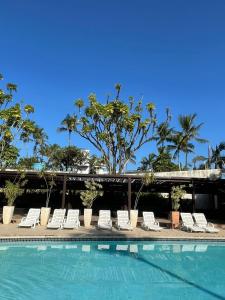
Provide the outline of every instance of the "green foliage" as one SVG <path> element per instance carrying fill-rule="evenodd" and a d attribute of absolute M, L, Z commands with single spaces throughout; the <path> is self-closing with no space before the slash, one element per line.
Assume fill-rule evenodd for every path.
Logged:
<path fill-rule="evenodd" d="M 62 120 L 61 124 L 62 126 L 57 129 L 59 133 L 60 132 L 68 132 L 68 144 L 70 147 L 71 143 L 71 135 L 72 133 L 75 129 L 77 121 L 77 117 L 72 115 L 67 114 L 67 116 Z M 80 105 L 79 107 L 81 107 Z"/>
<path fill-rule="evenodd" d="M 28 170 L 32 170 L 33 168 L 33 164 L 38 162 L 38 159 L 36 157 L 32 156 L 30 157 L 21 157 L 18 162 L 17 165 L 18 166 L 24 169 Z"/>
<path fill-rule="evenodd" d="M 107 103 L 103 104 L 98 101 L 96 95 L 92 94 L 88 97 L 89 105 L 83 107 L 82 113 L 81 117 L 75 115 L 76 123 L 74 131 L 87 140 L 98 150 L 99 150 L 109 172 L 110 173 L 123 173 L 128 162 L 143 145 L 154 140 L 154 137 L 157 121 L 155 110 L 155 105 L 152 103 L 147 103 L 145 107 L 142 104 L 142 100 L 138 100 L 135 105 L 134 97 L 129 97 L 128 104 L 120 99 L 121 85 L 117 84 L 115 88 L 117 93 L 115 99 L 110 100 L 108 96 Z M 145 108 L 146 114 L 146 119 L 142 113 L 142 112 Z M 76 103 L 77 104 L 80 99 L 78 99 Z"/>
<path fill-rule="evenodd" d="M 225 150 L 225 142 L 222 142 L 215 146 L 215 148 L 211 148 L 211 153 L 212 151 L 211 157 L 209 159 L 209 166 L 210 164 L 210 167 L 213 162 L 214 164 L 215 169 L 219 168 L 222 169 L 224 165 L 225 161 L 225 155 L 223 153 Z"/>
<path fill-rule="evenodd" d="M 183 185 L 179 186 L 173 186 L 172 189 L 171 193 L 172 205 L 172 210 L 174 211 L 178 211 L 180 207 L 180 201 L 185 194 L 186 194 L 186 192 Z"/>
<path fill-rule="evenodd" d="M 4 152 L 2 154 L 1 158 L 0 167 L 3 169 L 10 167 L 14 167 L 16 164 L 17 159 L 19 155 L 19 151 L 18 148 L 12 145 L 8 145 L 4 147 Z"/>
<path fill-rule="evenodd" d="M 9 181 L 11 180 L 6 180 L 5 185 L 4 189 L 3 187 L 3 192 L 7 201 L 7 205 L 12 207 L 17 197 L 22 195 L 24 191 L 23 187 L 24 187 L 27 182 L 28 181 L 24 179 L 24 174 L 21 174 L 17 180 L 16 178 L 14 182 Z"/>
<path fill-rule="evenodd" d="M 203 139 L 199 137 L 199 132 L 203 125 L 203 123 L 198 124 L 198 125 L 195 124 L 197 116 L 197 114 L 190 114 L 188 115 L 180 115 L 178 118 L 179 123 L 181 130 L 179 131 L 174 131 L 174 133 L 171 138 L 171 140 L 172 144 L 167 147 L 171 150 L 174 150 L 174 158 L 177 158 L 179 167 L 180 165 L 180 154 L 182 151 L 185 155 L 185 169 L 187 169 L 188 165 L 188 155 L 189 153 L 193 153 L 195 147 L 193 143 L 194 141 L 200 143 L 205 143 L 208 141 L 205 139 Z"/>
<path fill-rule="evenodd" d="M 141 162 L 141 166 L 137 169 L 140 170 L 147 171 L 151 170 L 155 172 L 166 172 L 179 170 L 179 166 L 172 162 L 172 158 L 171 155 L 167 149 L 161 148 L 163 149 L 159 149 L 159 151 L 158 155 L 153 153 L 151 153 L 147 156 L 149 157 L 144 157 Z"/>
<path fill-rule="evenodd" d="M 48 208 L 51 195 L 53 189 L 56 184 L 55 182 L 56 174 L 54 171 L 47 171 L 43 169 L 39 172 L 39 177 L 43 179 L 45 183 L 46 189 L 46 202 L 45 206 Z"/>
<path fill-rule="evenodd" d="M 98 183 L 93 180 L 87 180 L 89 181 L 85 181 L 85 185 L 86 189 L 85 191 L 81 191 L 80 193 L 80 197 L 84 206 L 84 207 L 91 208 L 92 208 L 93 203 L 97 197 L 103 196 L 103 191 L 99 191 L 98 189 L 102 189 L 102 185 Z"/>
<path fill-rule="evenodd" d="M 49 169 L 64 171 L 70 171 L 77 172 L 80 170 L 80 166 L 87 162 L 89 158 L 89 154 L 86 152 L 81 150 L 81 149 L 74 146 L 62 147 L 56 144 L 52 144 L 54 145 L 47 145 L 43 148 L 41 152 L 42 154 L 46 159 L 46 164 Z"/>
<path fill-rule="evenodd" d="M 141 182 L 141 186 L 138 192 L 135 200 L 134 209 L 136 209 L 138 204 L 139 198 L 140 198 L 143 187 L 146 186 L 150 185 L 155 182 L 155 177 L 153 172 L 148 173 L 144 174 L 144 175 Z"/>
<path fill-rule="evenodd" d="M 21 102 L 17 103 L 14 102 L 13 94 L 17 91 L 17 86 L 12 83 L 8 83 L 5 90 L 0 88 L 0 168 L 4 167 L 8 163 L 5 159 L 9 157 L 12 153 L 12 149 L 13 144 L 17 139 L 21 139 L 24 137 L 28 138 L 32 133 L 34 129 L 34 123 L 28 118 L 29 114 L 34 113 L 34 108 L 30 105 L 25 105 Z M 11 153 L 6 154 L 5 151 L 11 151 Z M 1 81 L 3 78 L 1 75 L 0 77 Z"/>

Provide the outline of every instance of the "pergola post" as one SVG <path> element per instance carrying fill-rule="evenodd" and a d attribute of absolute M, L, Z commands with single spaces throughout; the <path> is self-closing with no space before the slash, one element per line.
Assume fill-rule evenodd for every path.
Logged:
<path fill-rule="evenodd" d="M 130 213 L 131 207 L 131 179 L 132 178 L 128 177 L 128 209 Z"/>
<path fill-rule="evenodd" d="M 195 188 L 194 181 L 192 181 L 192 211 L 194 214 L 195 210 Z"/>
<path fill-rule="evenodd" d="M 173 207 L 171 195 L 171 190 L 170 188 L 169 195 L 169 202 L 171 209 L 172 212 L 173 208 Z"/>
<path fill-rule="evenodd" d="M 66 189 L 66 176 L 64 176 L 63 179 L 63 188 L 62 197 L 61 208 L 63 209 L 65 207 L 65 203 Z"/>

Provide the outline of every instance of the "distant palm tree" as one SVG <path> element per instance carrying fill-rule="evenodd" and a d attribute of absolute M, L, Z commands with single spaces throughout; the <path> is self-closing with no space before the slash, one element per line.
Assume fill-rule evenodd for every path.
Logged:
<path fill-rule="evenodd" d="M 207 161 L 207 157 L 201 156 L 197 156 L 193 158 L 192 161 L 193 165 L 193 169 L 196 170 L 196 163 L 198 162 L 202 162 L 203 163 Z M 205 164 L 205 168 L 207 168 L 207 164 Z M 202 163 L 201 166 L 203 165 Z"/>
<path fill-rule="evenodd" d="M 138 169 L 139 170 L 146 171 L 153 170 L 153 166 L 156 159 L 157 159 L 157 155 L 153 153 L 151 153 L 146 157 L 142 158 L 141 163 L 140 161 L 141 165 Z"/>
<path fill-rule="evenodd" d="M 199 138 L 199 132 L 203 124 L 204 123 L 201 123 L 197 125 L 194 124 L 197 116 L 197 114 L 192 114 L 188 115 L 179 115 L 178 119 L 181 129 L 180 131 L 176 131 L 172 136 L 170 141 L 173 143 L 167 147 L 170 150 L 174 150 L 174 158 L 177 158 L 179 166 L 180 166 L 180 154 L 182 151 L 185 155 L 185 168 L 187 168 L 188 164 L 188 154 L 194 152 L 194 144 L 190 142 L 195 141 L 201 143 L 205 143 L 208 141 L 205 139 Z"/>
<path fill-rule="evenodd" d="M 165 143 L 171 141 L 171 138 L 174 131 L 173 132 L 173 128 L 169 127 L 169 125 L 168 121 L 165 121 L 158 125 L 156 129 L 156 136 L 157 146 L 164 149 L 165 147 Z"/>
<path fill-rule="evenodd" d="M 181 130 L 182 136 L 181 146 L 182 144 L 182 150 L 185 154 L 185 166 L 187 169 L 188 161 L 188 154 L 194 151 L 194 145 L 189 142 L 194 141 L 196 141 L 200 143 L 205 143 L 208 141 L 205 139 L 199 138 L 199 132 L 202 126 L 203 126 L 203 122 L 197 125 L 195 125 L 196 117 L 197 119 L 197 115 L 195 112 L 194 114 L 184 115 L 180 115 L 178 118 L 179 123 L 181 127 L 182 131 Z"/>
<path fill-rule="evenodd" d="M 221 142 L 221 143 L 214 148 L 214 150 L 212 147 L 211 151 L 212 149 L 212 154 L 210 158 L 209 159 L 209 163 L 210 167 L 212 162 L 213 163 L 215 164 L 215 169 L 220 168 L 222 168 L 225 163 L 225 156 L 220 153 L 225 150 L 225 142 Z"/>
<path fill-rule="evenodd" d="M 57 131 L 59 132 L 63 132 L 67 131 L 68 133 L 68 144 L 70 147 L 71 143 L 71 135 L 75 128 L 76 128 L 77 120 L 76 116 L 71 115 L 67 114 L 66 118 L 62 120 L 61 125 L 63 125 L 63 126 L 58 128 Z"/>
<path fill-rule="evenodd" d="M 44 129 L 37 126 L 36 126 L 33 133 L 34 145 L 34 153 L 37 157 L 38 150 L 39 148 L 39 150 L 45 146 L 43 145 L 45 145 L 48 138 L 47 134 L 45 133 Z"/>
<path fill-rule="evenodd" d="M 177 163 L 180 170 L 180 153 L 182 150 L 182 133 L 177 131 L 176 130 L 170 140 L 170 142 L 173 144 L 170 144 L 166 147 L 170 150 L 174 151 L 173 155 L 173 159 L 177 159 Z"/>

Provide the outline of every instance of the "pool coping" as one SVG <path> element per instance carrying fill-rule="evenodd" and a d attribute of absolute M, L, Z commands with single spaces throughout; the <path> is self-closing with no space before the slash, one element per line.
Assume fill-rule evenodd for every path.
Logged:
<path fill-rule="evenodd" d="M 209 237 L 210 238 L 204 237 L 131 237 L 111 236 L 107 236 L 79 237 L 51 236 L 16 236 L 1 236 L 0 239 L 0 243 L 11 242 L 47 242 L 52 241 L 50 242 L 65 241 L 70 242 L 77 241 L 177 241 L 181 241 L 186 242 L 184 241 L 193 242 L 217 242 L 222 243 L 220 242 L 225 242 L 225 238 Z"/>

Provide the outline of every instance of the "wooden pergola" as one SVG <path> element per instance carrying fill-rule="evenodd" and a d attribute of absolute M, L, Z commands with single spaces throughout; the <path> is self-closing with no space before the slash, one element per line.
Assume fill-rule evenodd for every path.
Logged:
<path fill-rule="evenodd" d="M 131 208 L 131 198 L 132 192 L 137 192 L 140 188 L 142 183 L 143 175 L 134 175 L 130 174 L 118 175 L 80 174 L 69 172 L 54 172 L 55 189 L 62 191 L 61 206 L 63 209 L 65 206 L 66 191 L 70 189 L 73 190 L 80 190 L 85 189 L 84 182 L 91 179 L 102 184 L 104 190 L 111 191 L 122 191 L 127 193 L 127 204 L 129 211 Z M 143 192 L 168 193 L 170 200 L 172 186 L 177 185 L 183 185 L 188 194 L 192 194 L 193 212 L 195 209 L 195 194 L 217 194 L 219 190 L 225 190 L 225 179 L 217 178 L 218 179 L 182 177 L 175 177 L 171 178 L 167 177 L 157 177 L 156 175 L 154 182 L 143 188 Z M 43 178 L 40 177 L 40 172 L 36 171 L 24 171 L 27 181 L 26 189 L 46 189 Z M 14 180 L 19 174 L 19 170 L 6 170 L 0 172 L 0 188 L 4 187 L 5 180 Z M 52 171 L 46 171 L 46 176 L 50 175 Z"/>

